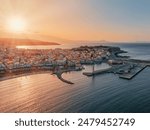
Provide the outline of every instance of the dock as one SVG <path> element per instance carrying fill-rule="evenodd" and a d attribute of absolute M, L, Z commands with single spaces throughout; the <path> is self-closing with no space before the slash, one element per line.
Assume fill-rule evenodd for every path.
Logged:
<path fill-rule="evenodd" d="M 150 62 L 148 61 L 145 63 L 145 61 L 143 61 L 144 63 L 139 62 L 141 61 L 139 60 L 136 61 L 141 63 L 137 63 L 140 64 L 133 69 L 132 68 L 130 72 L 125 72 L 121 74 L 118 74 L 119 78 L 130 80 L 140 73 L 142 71 L 147 67 L 150 67 Z M 93 71 L 94 72 L 83 72 L 83 75 L 90 76 L 99 75 L 97 74 L 111 73 L 115 73 L 116 75 L 117 71 L 117 70 L 122 69 L 126 69 L 127 67 L 127 65 L 121 65 L 119 66 L 111 67 L 106 69 Z"/>
<path fill-rule="evenodd" d="M 148 66 L 145 66 L 141 67 L 136 67 L 136 69 L 133 69 L 135 70 L 131 72 L 126 74 L 121 74 L 120 73 L 119 78 L 128 79 L 126 80 L 131 80 L 133 78 L 146 68 Z"/>
<path fill-rule="evenodd" d="M 90 76 L 92 76 L 100 74 L 108 73 L 112 68 L 112 67 L 109 68 L 101 70 L 97 70 L 92 72 L 83 72 L 83 75 Z"/>

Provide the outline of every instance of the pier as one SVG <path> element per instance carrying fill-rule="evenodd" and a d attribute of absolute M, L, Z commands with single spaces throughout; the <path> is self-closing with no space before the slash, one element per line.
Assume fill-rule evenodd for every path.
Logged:
<path fill-rule="evenodd" d="M 133 78 L 145 69 L 145 68 L 150 67 L 150 63 L 146 64 L 144 62 L 145 65 L 140 67 L 136 67 L 136 69 L 133 69 L 135 70 L 131 72 L 126 74 L 119 75 L 119 78 L 130 80 Z M 138 61 L 139 61 L 139 60 L 138 59 Z M 148 61 L 147 60 L 147 62 L 148 62 Z"/>
<path fill-rule="evenodd" d="M 59 79 L 63 82 L 69 84 L 75 84 L 73 82 L 66 80 L 62 77 L 62 74 L 65 72 L 69 72 L 66 70 L 67 71 L 63 70 L 65 71 L 57 71 L 52 74 L 55 74 L 58 78 Z"/>
<path fill-rule="evenodd" d="M 128 79 L 126 80 L 131 80 L 133 78 L 146 68 L 148 66 L 143 66 L 145 67 L 138 67 L 135 69 L 133 69 L 135 70 L 131 72 L 126 74 L 121 74 L 120 73 L 119 78 Z"/>
<path fill-rule="evenodd" d="M 83 75 L 90 76 L 98 75 L 99 74 L 103 74 L 109 72 L 112 68 L 111 67 L 106 69 L 101 70 L 97 70 L 92 72 L 83 72 Z"/>
<path fill-rule="evenodd" d="M 130 60 L 126 60 L 126 64 L 122 65 L 119 65 L 113 66 L 109 68 L 101 70 L 97 70 L 92 72 L 84 72 L 83 75 L 90 76 L 98 75 L 99 74 L 110 73 L 114 73 L 119 75 L 119 78 L 130 80 L 133 78 L 146 68 L 146 67 L 150 67 L 150 61 L 140 60 L 128 59 Z M 138 65 L 134 66 L 136 67 L 130 68 L 130 65 L 134 64 L 136 63 Z M 121 70 L 124 72 L 119 72 L 119 70 Z"/>

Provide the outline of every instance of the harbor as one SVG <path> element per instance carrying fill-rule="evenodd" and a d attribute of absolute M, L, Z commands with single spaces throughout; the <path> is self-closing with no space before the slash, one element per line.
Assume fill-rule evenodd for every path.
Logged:
<path fill-rule="evenodd" d="M 128 59 L 130 60 L 126 60 L 125 59 L 124 64 L 120 65 L 113 65 L 110 67 L 106 69 L 98 70 L 94 70 L 94 67 L 92 72 L 83 72 L 83 75 L 89 76 L 93 76 L 107 73 L 113 73 L 118 75 L 119 77 L 120 78 L 130 80 L 132 79 L 146 68 L 149 67 L 150 67 L 150 61 L 139 60 L 133 59 Z"/>
<path fill-rule="evenodd" d="M 145 67 L 138 67 L 135 69 L 133 69 L 135 70 L 129 73 L 123 74 L 121 74 L 119 76 L 119 78 L 128 79 L 126 80 L 131 80 L 133 78 L 145 69 L 147 66 L 143 66 Z"/>
<path fill-rule="evenodd" d="M 34 73 L 41 73 L 47 72 L 55 74 L 61 81 L 66 83 L 69 84 L 75 84 L 70 81 L 66 80 L 62 78 L 62 74 L 66 72 L 75 71 L 80 71 L 84 69 L 83 65 L 89 65 L 93 66 L 93 71 L 87 72 L 83 72 L 83 75 L 88 76 L 95 76 L 100 74 L 111 73 L 117 74 L 120 78 L 130 80 L 140 73 L 145 68 L 150 65 L 150 61 L 148 60 L 143 60 L 131 59 L 128 57 L 124 56 L 120 56 L 119 54 L 126 53 L 128 53 L 127 52 L 118 47 L 106 46 L 81 46 L 81 47 L 69 49 L 59 49 L 41 50 L 32 50 L 34 49 L 28 50 L 12 48 L 6 48 L 0 49 L 0 55 L 1 53 L 0 60 L 1 58 L 0 67 L 0 78 L 1 82 L 3 80 L 21 76 L 25 74 L 26 75 Z M 99 69 L 101 70 L 95 70 L 94 67 L 95 65 L 99 65 L 103 64 L 103 63 L 108 65 L 110 67 Z"/>
<path fill-rule="evenodd" d="M 91 72 L 83 72 L 83 75 L 90 76 L 92 76 L 100 74 L 108 73 L 112 68 L 106 68 L 108 69 L 98 70 Z"/>

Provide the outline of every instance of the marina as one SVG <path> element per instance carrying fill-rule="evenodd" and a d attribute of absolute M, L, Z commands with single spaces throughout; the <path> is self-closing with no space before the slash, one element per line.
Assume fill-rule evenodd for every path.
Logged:
<path fill-rule="evenodd" d="M 129 73 L 125 74 L 121 74 L 120 73 L 119 78 L 128 79 L 126 80 L 131 80 L 133 78 L 146 68 L 148 66 L 143 66 L 145 67 L 138 67 L 133 71 Z"/>
<path fill-rule="evenodd" d="M 83 75 L 90 76 L 92 76 L 100 74 L 108 73 L 112 68 L 106 68 L 108 69 L 98 70 L 91 72 L 83 72 Z"/>
<path fill-rule="evenodd" d="M 117 65 L 116 67 L 116 65 L 106 69 L 98 70 L 94 71 L 94 68 L 92 72 L 83 72 L 83 75 L 89 76 L 93 76 L 106 73 L 111 73 L 118 74 L 119 78 L 130 80 L 140 73 L 140 72 L 144 70 L 145 68 L 150 66 L 150 61 L 139 60 L 133 59 L 128 59 L 130 60 L 125 60 L 126 63 L 123 65 Z"/>

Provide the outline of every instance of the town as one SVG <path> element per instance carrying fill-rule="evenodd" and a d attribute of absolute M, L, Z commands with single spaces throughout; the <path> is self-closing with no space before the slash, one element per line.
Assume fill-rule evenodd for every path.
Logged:
<path fill-rule="evenodd" d="M 118 47 L 106 46 L 81 46 L 81 47 L 69 49 L 63 49 L 59 48 L 53 49 L 45 49 L 41 50 L 31 49 L 20 49 L 9 47 L 1 47 L 0 50 L 0 78 L 7 77 L 11 77 L 18 76 L 22 74 L 45 72 L 49 71 L 58 76 L 58 78 L 65 82 L 72 84 L 72 82 L 64 80 L 61 76 L 62 72 L 74 71 L 78 71 L 84 69 L 83 65 L 91 65 L 105 63 L 109 64 L 111 67 L 107 69 L 103 70 L 101 70 L 95 71 L 93 68 L 93 72 L 88 72 L 82 73 L 87 76 L 91 76 L 103 73 L 108 73 L 106 72 L 118 74 L 120 78 L 130 79 L 134 77 L 137 73 L 146 67 L 149 66 L 150 62 L 148 61 L 144 61 L 129 59 L 129 57 L 125 56 L 121 56 L 118 54 L 123 53 L 127 53 Z"/>
<path fill-rule="evenodd" d="M 10 72 L 25 71 L 31 70 L 35 68 L 38 69 L 44 69 L 51 70 L 56 68 L 56 66 L 63 69 L 65 67 L 75 67 L 80 68 L 82 64 L 86 64 L 101 63 L 103 59 L 108 59 L 111 54 L 111 51 L 116 49 L 116 51 L 121 50 L 118 48 L 112 48 L 104 46 L 100 46 L 92 47 L 84 46 L 82 47 L 70 49 L 62 49 L 58 48 L 53 50 L 52 49 L 46 50 L 33 50 L 27 49 L 7 48 L 1 48 L 0 51 L 0 73 Z"/>

